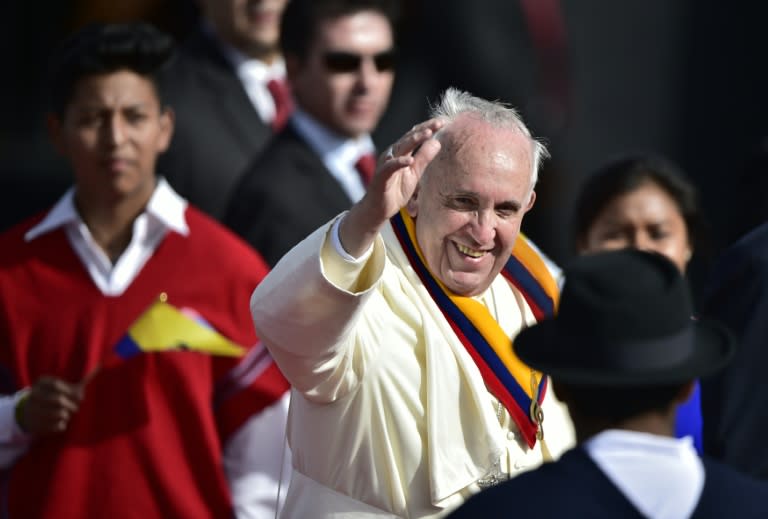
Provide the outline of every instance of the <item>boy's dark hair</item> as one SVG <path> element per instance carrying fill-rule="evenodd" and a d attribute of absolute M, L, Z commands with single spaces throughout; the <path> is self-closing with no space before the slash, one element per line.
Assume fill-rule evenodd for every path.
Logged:
<path fill-rule="evenodd" d="M 556 392 L 562 392 L 559 396 L 567 401 L 568 408 L 582 416 L 594 419 L 599 419 L 614 424 L 650 411 L 664 411 L 672 404 L 684 388 L 685 384 L 677 384 L 637 387 L 610 387 L 577 385 L 561 383 L 556 383 Z"/>
<path fill-rule="evenodd" d="M 321 21 L 351 15 L 364 10 L 371 10 L 379 12 L 386 17 L 389 21 L 394 33 L 399 15 L 399 0 L 289 0 L 281 18 L 280 37 L 281 52 L 286 55 L 294 55 L 301 59 L 306 58 L 310 47 L 316 35 L 316 29 Z"/>
<path fill-rule="evenodd" d="M 651 154 L 642 154 L 623 157 L 607 163 L 597 170 L 587 181 L 582 188 L 575 204 L 574 219 L 574 237 L 577 244 L 587 236 L 590 228 L 598 216 L 613 199 L 633 191 L 645 183 L 650 182 L 656 184 L 672 198 L 683 217 L 691 244 L 695 248 L 702 244 L 703 234 L 703 223 L 699 208 L 696 188 L 686 177 L 679 167 L 666 158 Z"/>
<path fill-rule="evenodd" d="M 58 115 L 63 116 L 66 107 L 71 100 L 76 84 L 85 77 L 114 72 L 120 70 L 129 70 L 147 78 L 152 82 L 161 104 L 164 104 L 159 77 L 174 55 L 175 45 L 173 38 L 149 24 L 140 22 L 119 24 L 93 24 L 85 27 L 66 39 L 54 53 L 50 61 L 48 74 L 49 102 L 49 109 Z"/>

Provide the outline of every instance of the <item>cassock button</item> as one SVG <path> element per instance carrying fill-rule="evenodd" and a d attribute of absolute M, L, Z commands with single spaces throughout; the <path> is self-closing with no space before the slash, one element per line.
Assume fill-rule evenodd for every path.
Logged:
<path fill-rule="evenodd" d="M 508 432 L 507 433 L 507 439 L 511 441 L 517 440 L 516 439 L 516 435 L 514 432 L 510 431 Z"/>

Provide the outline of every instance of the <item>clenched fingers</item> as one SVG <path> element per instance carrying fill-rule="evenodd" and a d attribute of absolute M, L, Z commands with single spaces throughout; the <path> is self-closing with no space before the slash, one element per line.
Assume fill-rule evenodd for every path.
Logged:
<path fill-rule="evenodd" d="M 79 384 L 72 384 L 60 379 L 52 377 L 41 377 L 33 385 L 25 399 L 19 417 L 20 426 L 30 434 L 44 434 L 65 431 L 72 417 L 77 411 L 83 396 L 83 387 Z"/>

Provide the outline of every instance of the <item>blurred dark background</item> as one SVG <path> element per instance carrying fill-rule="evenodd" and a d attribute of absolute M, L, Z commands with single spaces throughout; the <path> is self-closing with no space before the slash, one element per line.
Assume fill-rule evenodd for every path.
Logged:
<path fill-rule="evenodd" d="M 572 255 L 569 221 L 573 199 L 585 176 L 606 159 L 624 152 L 650 150 L 663 153 L 681 164 L 700 190 L 703 210 L 710 227 L 710 250 L 697 252 L 690 275 L 697 291 L 713 257 L 736 237 L 768 217 L 768 140 L 768 69 L 765 64 L 767 3 L 759 1 L 669 0 L 472 0 L 406 0 L 400 33 L 398 77 L 389 110 L 374 137 L 382 148 L 425 115 L 428 102 L 450 84 L 484 97 L 505 100 L 518 107 L 534 132 L 548 142 L 553 156 L 541 174 L 536 206 L 526 219 L 524 230 L 555 260 L 562 263 Z M 45 64 L 50 51 L 67 33 L 91 21 L 148 20 L 182 39 L 196 21 L 197 11 L 193 0 L 71 0 L 40 3 L 6 0 L 0 23 L 0 47 L 5 67 L 1 83 L 0 154 L 0 230 L 54 203 L 72 179 L 50 146 L 45 133 Z"/>

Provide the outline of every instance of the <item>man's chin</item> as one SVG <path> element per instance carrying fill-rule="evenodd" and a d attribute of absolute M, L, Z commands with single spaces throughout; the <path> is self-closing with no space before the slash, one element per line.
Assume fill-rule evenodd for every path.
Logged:
<path fill-rule="evenodd" d="M 473 275 L 472 277 L 460 278 L 455 277 L 447 283 L 445 283 L 446 287 L 452 292 L 457 295 L 468 297 L 472 297 L 481 294 L 486 290 L 490 283 L 485 282 L 485 278 L 480 276 Z"/>

